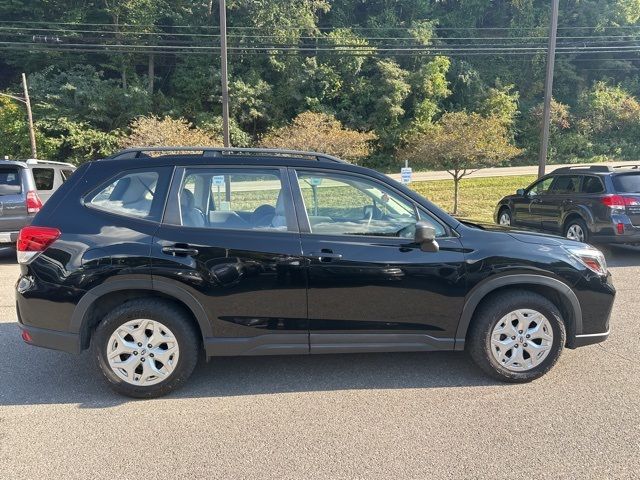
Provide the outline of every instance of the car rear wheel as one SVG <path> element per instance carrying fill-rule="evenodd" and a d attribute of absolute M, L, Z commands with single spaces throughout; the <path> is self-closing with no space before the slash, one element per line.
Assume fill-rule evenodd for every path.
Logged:
<path fill-rule="evenodd" d="M 562 351 L 566 337 L 565 327 L 560 312 L 554 304 L 539 294 L 522 290 L 513 290 L 503 294 L 495 295 L 481 305 L 475 315 L 469 331 L 467 348 L 475 363 L 486 373 L 492 377 L 507 382 L 519 383 L 531 381 L 540 377 L 550 370 L 557 361 Z"/>
<path fill-rule="evenodd" d="M 512 222 L 512 217 L 509 208 L 504 208 L 500 210 L 498 217 L 498 224 L 504 226 L 511 226 Z"/>
<path fill-rule="evenodd" d="M 125 303 L 108 314 L 98 325 L 92 343 L 95 359 L 101 371 L 113 389 L 122 394 L 138 398 L 148 398 L 162 396 L 179 387 L 191 374 L 197 362 L 199 349 L 198 336 L 185 312 L 175 305 L 148 299 L 142 299 Z"/>
<path fill-rule="evenodd" d="M 572 219 L 567 222 L 565 226 L 564 235 L 567 239 L 573 240 L 586 243 L 588 241 L 589 233 L 588 228 L 585 222 L 581 219 Z"/>

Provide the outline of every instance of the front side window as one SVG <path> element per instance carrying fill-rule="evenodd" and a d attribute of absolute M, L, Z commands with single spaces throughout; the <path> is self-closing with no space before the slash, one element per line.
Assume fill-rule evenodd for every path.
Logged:
<path fill-rule="evenodd" d="M 549 177 L 539 181 L 535 183 L 528 189 L 527 193 L 532 196 L 542 195 L 548 193 L 550 186 L 553 181 L 553 177 Z"/>
<path fill-rule="evenodd" d="M 54 170 L 50 168 L 33 168 L 32 171 L 35 182 L 36 188 L 38 190 L 52 190 L 54 182 Z"/>
<path fill-rule="evenodd" d="M 176 222 L 184 226 L 201 228 L 282 231 L 293 230 L 294 226 L 288 224 L 286 211 L 287 205 L 286 195 L 283 189 L 279 171 L 268 169 L 232 169 L 228 168 L 212 169 L 186 169 L 179 192 L 179 218 Z"/>
<path fill-rule="evenodd" d="M 361 177 L 336 173 L 298 171 L 298 180 L 312 234 L 339 235 L 375 236 L 411 238 L 415 235 L 415 225 L 418 220 L 414 206 L 410 201 L 380 183 L 368 180 Z M 444 236 L 446 231 L 442 225 L 429 217 L 420 220 L 428 221 L 435 227 L 437 236 Z"/>
<path fill-rule="evenodd" d="M 160 182 L 160 174 L 164 171 L 161 169 L 147 171 L 123 172 L 105 186 L 99 188 L 97 192 L 89 195 L 85 202 L 88 206 L 124 216 L 133 217 L 157 221 L 160 217 L 163 202 L 162 195 L 157 195 Z"/>

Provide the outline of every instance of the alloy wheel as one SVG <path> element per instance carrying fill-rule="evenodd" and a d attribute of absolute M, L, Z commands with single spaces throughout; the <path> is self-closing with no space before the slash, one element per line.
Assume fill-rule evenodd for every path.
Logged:
<path fill-rule="evenodd" d="M 498 320 L 492 331 L 491 338 L 491 349 L 493 356 L 497 363 L 508 370 L 520 372 L 530 370 L 541 364 L 551 351 L 553 343 L 553 330 L 549 321 L 544 315 L 537 311 L 529 309 L 519 309 L 509 313 Z"/>
<path fill-rule="evenodd" d="M 499 225 L 506 226 L 510 226 L 511 224 L 511 218 L 509 213 L 505 211 L 504 211 L 500 214 L 499 219 Z"/>
<path fill-rule="evenodd" d="M 175 368 L 179 359 L 179 345 L 173 333 L 164 325 L 157 321 L 149 319 L 136 319 L 127 322 L 118 327 L 110 337 L 107 346 L 106 356 L 110 367 L 117 376 L 129 384 L 137 386 L 150 386 L 163 381 L 171 375 Z"/>
<path fill-rule="evenodd" d="M 585 236 L 584 232 L 581 226 L 577 224 L 572 224 L 572 226 L 571 224 L 567 230 L 566 237 L 566 238 L 577 241 L 584 242 Z"/>

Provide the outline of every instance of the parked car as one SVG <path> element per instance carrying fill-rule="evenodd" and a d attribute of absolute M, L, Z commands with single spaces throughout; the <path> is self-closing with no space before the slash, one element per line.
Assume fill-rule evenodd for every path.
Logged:
<path fill-rule="evenodd" d="M 19 230 L 24 226 L 29 225 L 42 206 L 49 198 L 76 169 L 73 165 L 66 163 L 37 160 L 18 161 L 0 160 L 0 246 L 14 245 L 17 239 Z"/>
<path fill-rule="evenodd" d="M 21 274 L 16 286 L 18 317 L 24 340 L 29 344 L 77 353 L 90 347 L 103 375 L 116 391 L 138 398 L 162 395 L 181 385 L 191 375 L 199 356 L 345 353 L 360 352 L 468 350 L 479 367 L 494 378 L 509 382 L 526 382 L 542 376 L 556 363 L 564 347 L 574 348 L 606 340 L 615 291 L 602 253 L 590 246 L 557 237 L 482 227 L 458 221 L 410 189 L 384 175 L 323 154 L 295 151 L 206 148 L 162 155 L 162 149 L 131 149 L 109 158 L 84 164 L 52 197 L 17 240 Z M 146 157 L 149 150 L 160 156 Z"/>
<path fill-rule="evenodd" d="M 640 243 L 640 171 L 637 165 L 622 165 L 618 167 L 598 166 L 583 167 L 581 166 L 560 168 L 541 178 L 525 189 L 519 189 L 515 195 L 506 196 L 497 204 L 494 216 L 496 223 L 506 226 L 518 226 L 562 235 L 569 239 L 592 243 L 622 243 L 635 244 Z"/>

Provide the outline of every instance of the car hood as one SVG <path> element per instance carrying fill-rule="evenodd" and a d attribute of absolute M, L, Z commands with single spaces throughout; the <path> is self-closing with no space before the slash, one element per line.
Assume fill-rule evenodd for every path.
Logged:
<path fill-rule="evenodd" d="M 559 236 L 531 231 L 525 229 L 509 227 L 485 223 L 461 221 L 466 225 L 482 229 L 482 230 L 503 233 L 521 242 L 530 244 L 543 245 L 563 246 L 564 245 L 576 245 L 577 242 Z"/>

